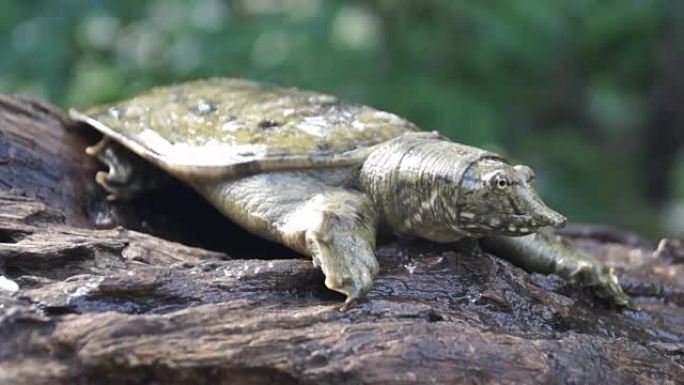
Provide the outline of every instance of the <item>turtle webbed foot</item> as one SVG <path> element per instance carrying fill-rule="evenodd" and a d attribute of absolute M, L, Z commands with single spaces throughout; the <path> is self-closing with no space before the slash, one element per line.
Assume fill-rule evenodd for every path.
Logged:
<path fill-rule="evenodd" d="M 347 298 L 340 310 L 345 310 L 358 303 L 372 287 L 374 278 L 378 274 L 379 266 L 374 253 L 375 233 L 374 224 L 359 214 L 358 207 L 353 207 L 353 213 L 348 211 L 351 200 L 347 199 L 336 202 L 326 202 L 328 207 L 321 211 L 320 223 L 306 233 L 308 247 L 313 257 L 314 265 L 320 266 L 326 277 L 325 284 L 329 289 L 345 294 Z"/>
<path fill-rule="evenodd" d="M 576 283 L 583 287 L 591 288 L 598 296 L 607 300 L 619 306 L 623 306 L 634 307 L 628 295 L 623 290 L 615 273 L 614 268 L 605 266 L 599 261 L 581 250 L 568 247 L 559 241 L 553 248 L 554 252 L 553 257 L 555 261 L 555 270 L 554 272 L 567 279 L 571 282 Z"/>
<path fill-rule="evenodd" d="M 105 135 L 97 144 L 86 148 L 86 153 L 96 158 L 108 167 L 108 171 L 98 171 L 95 177 L 96 182 L 108 192 L 107 199 L 111 201 L 120 199 L 127 200 L 133 199 L 146 191 L 152 190 L 163 184 L 167 177 L 152 166 Z"/>
<path fill-rule="evenodd" d="M 607 267 L 599 265 L 588 265 L 581 266 L 579 271 L 570 279 L 576 281 L 583 286 L 592 288 L 596 294 L 600 297 L 610 301 L 616 305 L 634 308 L 636 307 L 628 295 L 625 294 L 612 267 Z"/>

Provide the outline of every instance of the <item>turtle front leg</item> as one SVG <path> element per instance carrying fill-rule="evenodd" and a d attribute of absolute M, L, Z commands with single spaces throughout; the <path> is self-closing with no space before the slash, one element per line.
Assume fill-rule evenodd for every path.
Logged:
<path fill-rule="evenodd" d="M 86 148 L 86 153 L 96 158 L 109 167 L 109 171 L 99 171 L 95 176 L 95 181 L 109 193 L 107 199 L 111 201 L 120 199 L 125 200 L 131 200 L 147 191 L 153 190 L 164 185 L 168 180 L 167 176 L 107 136 L 105 136 L 96 144 Z"/>
<path fill-rule="evenodd" d="M 341 179 L 333 175 L 347 175 L 347 170 L 310 170 L 303 172 L 264 173 L 235 180 L 220 181 L 216 183 L 197 183 L 193 186 L 209 200 L 219 210 L 238 224 L 255 234 L 280 243 L 303 254 L 309 255 L 325 275 L 325 284 L 328 288 L 346 295 L 345 308 L 368 293 L 379 268 L 374 252 L 376 237 L 377 216 L 370 200 L 363 194 L 340 186 L 330 185 L 323 182 Z"/>
<path fill-rule="evenodd" d="M 345 294 L 347 298 L 343 307 L 345 309 L 364 296 L 371 288 L 379 269 L 378 263 L 374 254 L 376 234 L 376 222 L 375 213 L 369 200 L 358 193 L 338 191 L 314 197 L 301 214 L 314 220 L 305 232 L 306 247 L 313 259 L 314 264 L 321 268 L 326 277 L 325 284 L 329 289 Z"/>
<path fill-rule="evenodd" d="M 577 283 L 584 287 L 592 287 L 600 297 L 605 298 L 620 306 L 631 306 L 630 298 L 624 293 L 612 268 L 603 266 L 600 262 L 583 252 L 572 248 L 557 240 L 554 235 L 547 231 L 543 231 L 538 233 L 520 237 L 495 236 L 484 238 L 481 242 L 484 249 L 504 258 L 529 271 L 547 274 L 557 274 L 573 283 Z"/>

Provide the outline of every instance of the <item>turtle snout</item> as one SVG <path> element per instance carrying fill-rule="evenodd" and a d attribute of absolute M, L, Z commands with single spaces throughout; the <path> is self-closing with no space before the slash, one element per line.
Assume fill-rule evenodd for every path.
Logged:
<path fill-rule="evenodd" d="M 553 220 L 551 226 L 555 227 L 556 228 L 564 228 L 567 223 L 567 218 L 559 214 L 558 217 Z"/>
<path fill-rule="evenodd" d="M 553 227 L 556 228 L 563 228 L 567 223 L 567 218 L 564 216 L 556 212 L 549 210 L 551 212 L 547 213 L 547 217 L 548 225 Z"/>

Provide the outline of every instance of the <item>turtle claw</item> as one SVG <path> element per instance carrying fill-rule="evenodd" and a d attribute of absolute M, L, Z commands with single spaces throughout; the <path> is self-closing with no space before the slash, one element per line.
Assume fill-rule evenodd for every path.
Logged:
<path fill-rule="evenodd" d="M 597 295 L 602 298 L 609 300 L 618 306 L 636 309 L 636 306 L 627 294 L 625 294 L 620 285 L 617 277 L 614 273 L 614 269 L 611 267 L 603 267 L 600 272 L 598 272 L 597 282 L 595 286 Z"/>
<path fill-rule="evenodd" d="M 360 297 L 356 296 L 356 297 L 349 296 L 345 301 L 339 308 L 339 311 L 344 312 L 356 306 L 359 302 Z"/>
<path fill-rule="evenodd" d="M 98 157 L 99 155 L 105 151 L 106 147 L 108 147 L 109 146 L 111 142 L 111 138 L 107 136 L 104 136 L 100 141 L 95 144 L 91 146 L 86 147 L 85 152 L 86 154 L 94 157 Z"/>
<path fill-rule="evenodd" d="M 100 171 L 96 173 L 95 178 L 96 182 L 107 192 L 106 200 L 112 202 L 120 199 L 120 187 L 116 187 L 116 184 L 112 182 L 111 173 L 112 172 Z"/>
<path fill-rule="evenodd" d="M 369 271 L 365 271 L 365 267 L 360 267 L 360 271 L 355 274 L 350 272 L 356 269 L 336 272 L 328 271 L 325 284 L 330 289 L 346 295 L 345 303 L 339 307 L 339 311 L 346 311 L 356 306 L 365 296 L 372 286 L 374 274 Z"/>
<path fill-rule="evenodd" d="M 592 288 L 598 296 L 611 302 L 618 306 L 634 308 L 635 306 L 628 295 L 624 293 L 615 274 L 614 268 L 610 267 L 603 267 L 599 265 L 587 263 L 586 265 L 582 265 L 571 280 L 576 281 L 583 286 Z"/>

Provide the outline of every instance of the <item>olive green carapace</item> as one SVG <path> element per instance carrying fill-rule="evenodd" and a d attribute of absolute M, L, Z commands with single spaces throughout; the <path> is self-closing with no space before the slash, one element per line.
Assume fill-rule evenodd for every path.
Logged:
<path fill-rule="evenodd" d="M 380 268 L 374 254 L 377 233 L 381 230 L 405 237 L 418 237 L 445 244 L 467 237 L 481 239 L 483 246 L 529 270 L 557 274 L 579 284 L 596 288 L 596 293 L 622 306 L 629 303 L 612 270 L 585 254 L 567 247 L 543 230 L 548 227 L 562 227 L 567 220 L 546 206 L 533 189 L 534 172 L 524 165 L 514 166 L 497 154 L 450 141 L 436 133 L 420 132 L 413 124 L 397 116 L 365 106 L 346 103 L 331 96 L 237 79 L 208 79 L 153 89 L 128 100 L 82 112 L 71 110 L 71 117 L 103 132 L 104 140 L 86 150 L 110 167 L 96 175 L 97 182 L 110 193 L 109 199 L 129 199 L 158 185 L 153 169 L 132 152 L 193 187 L 227 217 L 251 232 L 310 256 L 326 275 L 325 286 L 347 295 L 347 304 L 367 294 Z"/>
<path fill-rule="evenodd" d="M 204 172 L 213 167 L 222 167 L 225 173 L 230 173 L 230 167 L 262 162 L 285 163 L 299 160 L 297 167 L 306 166 L 306 159 L 319 159 L 331 154 L 340 154 L 379 143 L 417 129 L 413 124 L 394 115 L 364 106 L 343 103 L 331 96 L 289 88 L 279 88 L 245 80 L 216 78 L 151 89 L 129 100 L 88 110 L 86 115 L 103 126 L 107 134 L 117 139 L 143 157 L 157 163 L 163 162 L 165 168 L 201 167 Z"/>

